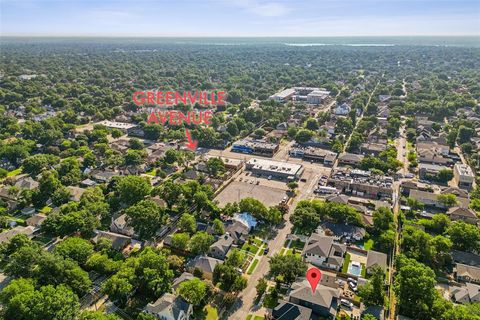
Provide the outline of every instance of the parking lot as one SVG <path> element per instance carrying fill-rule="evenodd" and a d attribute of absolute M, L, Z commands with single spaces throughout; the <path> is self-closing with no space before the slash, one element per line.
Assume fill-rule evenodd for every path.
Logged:
<path fill-rule="evenodd" d="M 232 182 L 215 198 L 221 207 L 225 206 L 228 203 L 239 202 L 241 199 L 249 197 L 256 199 L 260 201 L 267 206 L 271 206 L 279 204 L 287 195 L 285 185 L 285 183 L 283 183 L 284 188 L 280 188 L 273 186 L 270 182 L 277 182 L 264 179 L 258 178 L 260 181 L 258 185 L 255 180 L 241 181 L 236 180 Z M 255 181 L 251 183 L 250 181 Z"/>

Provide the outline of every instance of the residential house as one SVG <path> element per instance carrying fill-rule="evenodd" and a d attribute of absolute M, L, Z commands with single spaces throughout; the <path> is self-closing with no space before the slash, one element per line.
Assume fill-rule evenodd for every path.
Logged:
<path fill-rule="evenodd" d="M 411 189 L 409 194 L 409 198 L 410 197 L 417 200 L 422 203 L 426 206 L 434 207 L 443 209 L 447 209 L 446 208 L 438 199 L 439 194 L 434 193 L 432 192 L 424 191 L 413 189 Z M 468 199 L 462 198 L 457 198 L 458 204 L 458 206 L 463 207 L 468 207 L 469 201 Z"/>
<path fill-rule="evenodd" d="M 116 250 L 121 251 L 125 248 L 132 243 L 132 239 L 129 237 L 121 234 L 110 232 L 97 230 L 96 232 L 96 236 L 91 240 L 95 243 L 97 243 L 101 238 L 105 238 L 108 239 L 112 241 L 112 247 Z"/>
<path fill-rule="evenodd" d="M 130 237 L 134 236 L 135 233 L 133 227 L 130 227 L 127 223 L 126 218 L 126 214 L 120 214 L 122 215 L 114 216 L 112 217 L 112 221 L 109 228 L 111 232 L 122 234 Z"/>
<path fill-rule="evenodd" d="M 480 285 L 478 285 L 470 283 L 466 283 L 466 286 L 458 287 L 454 287 L 454 288 L 450 290 L 451 296 L 453 301 L 457 303 L 471 303 L 480 302 Z"/>
<path fill-rule="evenodd" d="M 463 207 L 452 207 L 447 211 L 447 215 L 449 216 L 452 221 L 464 221 L 464 222 L 476 225 L 478 223 L 479 219 L 475 211 L 469 208 Z"/>
<path fill-rule="evenodd" d="M 195 270 L 199 271 L 203 274 L 202 275 L 203 278 L 211 280 L 212 278 L 214 269 L 217 264 L 220 264 L 224 261 L 210 257 L 202 255 L 196 257 L 187 264 L 187 268 L 191 273 L 195 274 Z"/>
<path fill-rule="evenodd" d="M 174 294 L 166 293 L 163 295 L 153 303 L 148 303 L 144 310 L 144 312 L 162 320 L 189 320 L 193 312 L 193 306 L 187 302 L 181 297 Z"/>
<path fill-rule="evenodd" d="M 367 254 L 367 259 L 366 266 L 365 266 L 367 274 L 371 274 L 373 268 L 375 267 L 379 267 L 386 271 L 387 267 L 387 256 L 385 253 L 379 252 L 373 250 L 369 250 Z"/>
<path fill-rule="evenodd" d="M 219 239 L 210 246 L 209 255 L 214 258 L 221 260 L 224 260 L 228 252 L 232 246 L 234 242 L 234 239 L 230 236 L 231 235 L 227 233 L 217 238 Z"/>
<path fill-rule="evenodd" d="M 456 276 L 457 281 L 471 282 L 476 283 L 480 283 L 480 267 L 473 266 L 459 263 L 456 263 L 456 265 L 454 269 L 454 272 Z"/>
<path fill-rule="evenodd" d="M 306 279 L 292 284 L 290 291 L 288 293 L 288 299 L 291 303 L 311 309 L 314 315 L 324 317 L 326 318 L 335 317 L 337 313 L 339 294 L 338 289 L 336 289 L 319 284 L 313 294 L 310 285 Z"/>
<path fill-rule="evenodd" d="M 386 144 L 379 143 L 375 143 L 371 142 L 373 143 L 362 143 L 360 146 L 360 153 L 364 155 L 377 156 L 382 152 L 386 150 L 387 146 Z"/>
<path fill-rule="evenodd" d="M 272 318 L 275 320 L 311 320 L 312 310 L 306 307 L 301 306 L 287 301 L 281 300 L 277 306 L 272 310 Z"/>
<path fill-rule="evenodd" d="M 325 222 L 320 224 L 320 228 L 325 231 L 329 230 L 331 234 L 334 238 L 334 240 L 339 241 L 344 238 L 348 241 L 354 240 L 355 241 L 361 241 L 364 237 L 366 232 L 364 228 L 353 225 L 345 224 L 337 224 L 329 222 Z"/>
<path fill-rule="evenodd" d="M 340 105 L 339 105 L 335 108 L 334 113 L 337 115 L 347 115 L 351 111 L 351 107 L 348 104 L 344 103 Z"/>
<path fill-rule="evenodd" d="M 338 156 L 338 160 L 339 164 L 344 165 L 358 166 L 365 156 L 362 155 L 344 152 Z"/>
<path fill-rule="evenodd" d="M 194 277 L 191 273 L 185 272 L 183 272 L 180 276 L 175 279 L 174 280 L 172 284 L 172 289 L 175 293 L 177 289 L 182 282 L 190 280 L 194 278 Z"/>
<path fill-rule="evenodd" d="M 340 270 L 343 264 L 344 258 L 343 258 L 346 252 L 346 246 L 343 244 L 335 243 L 333 237 L 327 236 L 323 236 L 317 233 L 313 233 L 308 240 L 303 249 L 302 255 L 307 262 L 319 267 L 336 270 Z"/>
<path fill-rule="evenodd" d="M 424 163 L 420 163 L 418 166 L 419 172 L 419 176 L 421 179 L 425 179 L 429 180 L 437 177 L 439 173 L 443 170 L 449 170 L 449 168 L 445 166 L 443 166 L 432 164 Z"/>
<path fill-rule="evenodd" d="M 22 227 L 24 226 L 17 226 L 13 228 L 4 232 L 0 233 L 0 244 L 8 242 L 15 236 L 21 234 L 23 234 L 29 237 L 29 238 L 33 237 L 34 231 L 35 233 L 35 228 L 32 226 Z"/>
<path fill-rule="evenodd" d="M 35 214 L 33 215 L 27 219 L 25 221 L 28 226 L 31 226 L 37 229 L 38 228 L 40 227 L 43 222 L 46 218 L 46 215 L 42 214 Z"/>

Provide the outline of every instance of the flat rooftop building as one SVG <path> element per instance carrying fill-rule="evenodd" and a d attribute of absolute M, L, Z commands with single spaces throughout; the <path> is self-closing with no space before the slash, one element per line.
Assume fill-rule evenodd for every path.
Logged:
<path fill-rule="evenodd" d="M 102 121 L 97 123 L 97 124 L 106 126 L 108 128 L 113 128 L 123 130 L 127 130 L 136 127 L 137 125 L 129 123 L 122 122 L 118 122 L 106 120 Z"/>
<path fill-rule="evenodd" d="M 234 143 L 232 146 L 231 151 L 249 154 L 256 154 L 264 156 L 268 156 L 272 157 L 279 149 L 279 143 L 272 143 L 261 140 L 244 139 Z"/>
<path fill-rule="evenodd" d="M 261 175 L 264 175 L 282 179 L 293 180 L 298 179 L 302 174 L 304 169 L 303 165 L 269 160 L 264 159 L 252 158 L 246 164 L 246 168 L 251 171 Z"/>
<path fill-rule="evenodd" d="M 475 177 L 473 171 L 470 166 L 463 164 L 455 164 L 454 169 L 454 180 L 458 187 L 464 189 L 470 190 L 472 188 Z"/>

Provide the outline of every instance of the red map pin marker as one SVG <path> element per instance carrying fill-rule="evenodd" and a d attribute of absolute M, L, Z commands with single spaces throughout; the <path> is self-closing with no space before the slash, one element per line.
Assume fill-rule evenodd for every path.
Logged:
<path fill-rule="evenodd" d="M 315 293 L 316 288 L 321 278 L 321 274 L 320 270 L 314 267 L 312 267 L 307 271 L 306 275 L 308 282 L 309 282 L 312 289 L 312 293 Z"/>

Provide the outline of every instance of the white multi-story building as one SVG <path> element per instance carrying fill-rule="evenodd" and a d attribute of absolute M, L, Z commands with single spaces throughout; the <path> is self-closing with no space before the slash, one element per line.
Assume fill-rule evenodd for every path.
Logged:
<path fill-rule="evenodd" d="M 460 188 L 469 190 L 472 188 L 475 177 L 475 176 L 470 166 L 463 164 L 455 164 L 454 169 L 454 181 L 457 185 Z"/>

